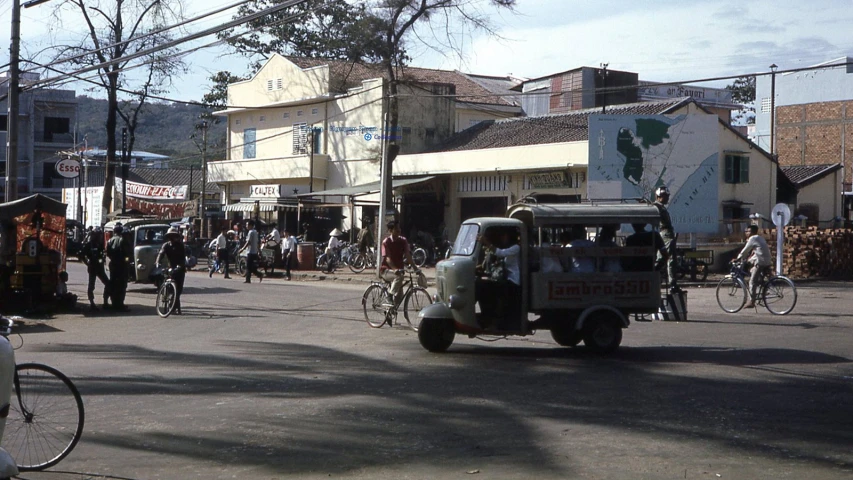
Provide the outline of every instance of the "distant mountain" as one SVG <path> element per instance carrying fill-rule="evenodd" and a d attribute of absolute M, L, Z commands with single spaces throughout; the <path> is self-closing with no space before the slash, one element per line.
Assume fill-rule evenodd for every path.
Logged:
<path fill-rule="evenodd" d="M 140 114 L 135 136 L 134 150 L 141 150 L 170 156 L 176 161 L 176 165 L 201 165 L 201 156 L 199 150 L 191 136 L 196 134 L 196 141 L 201 144 L 201 136 L 195 127 L 200 121 L 199 116 L 206 110 L 199 106 L 174 103 L 147 103 Z M 107 100 L 78 96 L 78 114 L 77 139 L 87 134 L 88 147 L 106 148 L 106 134 Z M 211 125 L 208 131 L 208 160 L 224 159 L 224 148 L 226 136 L 226 127 L 224 121 L 218 124 Z M 121 128 L 125 126 L 120 116 L 117 123 L 117 146 L 120 152 L 121 144 Z"/>

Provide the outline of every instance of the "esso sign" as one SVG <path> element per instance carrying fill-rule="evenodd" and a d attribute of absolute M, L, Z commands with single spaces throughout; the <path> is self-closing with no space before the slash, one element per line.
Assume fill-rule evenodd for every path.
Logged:
<path fill-rule="evenodd" d="M 74 178 L 78 176 L 80 172 L 80 164 L 77 160 L 71 159 L 64 159 L 56 163 L 56 170 L 59 175 L 65 178 Z"/>

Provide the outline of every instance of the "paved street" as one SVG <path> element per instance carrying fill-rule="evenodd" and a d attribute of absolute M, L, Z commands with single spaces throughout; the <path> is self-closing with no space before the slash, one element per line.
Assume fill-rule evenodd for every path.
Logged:
<path fill-rule="evenodd" d="M 608 358 L 556 346 L 548 333 L 493 342 L 458 337 L 446 355 L 423 351 L 412 331 L 401 327 L 369 329 L 360 311 L 361 282 L 270 280 L 249 285 L 200 273 L 188 274 L 183 315 L 161 320 L 155 313 L 153 287 L 131 286 L 128 314 L 63 315 L 51 320 L 27 320 L 16 360 L 44 362 L 58 367 L 77 383 L 87 408 L 84 436 L 74 452 L 50 472 L 22 474 L 26 479 L 244 479 L 311 478 L 399 479 L 634 478 L 711 479 L 718 478 L 829 479 L 853 477 L 853 300 L 847 283 L 801 283 L 799 304 L 791 315 L 779 318 L 763 310 L 724 315 L 715 303 L 712 287 L 689 289 L 689 322 L 634 323 L 625 333 L 622 349 Z M 69 262 L 70 289 L 85 298 L 85 272 L 81 265 Z"/>

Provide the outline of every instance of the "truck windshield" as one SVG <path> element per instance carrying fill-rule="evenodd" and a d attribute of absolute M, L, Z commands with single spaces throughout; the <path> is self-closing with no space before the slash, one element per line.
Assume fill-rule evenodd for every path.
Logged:
<path fill-rule="evenodd" d="M 463 224 L 460 228 L 456 241 L 453 248 L 452 255 L 457 255 L 470 256 L 475 253 L 480 227 L 476 224 Z"/>

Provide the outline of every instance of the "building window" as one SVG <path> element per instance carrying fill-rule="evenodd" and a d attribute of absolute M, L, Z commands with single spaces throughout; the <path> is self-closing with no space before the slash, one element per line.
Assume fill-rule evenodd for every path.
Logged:
<path fill-rule="evenodd" d="M 256 157 L 256 129 L 252 128 L 244 129 L 243 142 L 243 159 L 251 159 Z"/>
<path fill-rule="evenodd" d="M 303 110 L 298 110 L 297 113 L 297 117 L 299 117 L 303 116 L 304 113 Z"/>
<path fill-rule="evenodd" d="M 57 176 L 56 171 L 56 162 L 43 162 L 43 166 L 41 188 L 54 188 L 53 181 L 55 176 Z M 63 183 L 60 180 L 59 184 Z"/>
<path fill-rule="evenodd" d="M 402 127 L 401 130 L 401 145 L 404 146 L 410 146 L 411 144 L 411 138 L 412 128 L 410 127 Z"/>
<path fill-rule="evenodd" d="M 749 183 L 749 158 L 745 156 L 735 155 L 725 155 L 725 182 L 730 184 Z"/>
<path fill-rule="evenodd" d="M 299 123 L 297 124 L 293 124 L 292 130 L 293 138 L 293 148 L 292 155 L 303 155 L 308 153 L 307 148 L 307 141 L 308 127 L 307 123 Z"/>
<path fill-rule="evenodd" d="M 268 91 L 272 91 L 273 89 L 273 80 L 271 79 L 269 80 L 267 80 L 267 89 Z"/>
<path fill-rule="evenodd" d="M 290 117 L 290 113 L 288 112 L 284 112 L 283 114 L 283 118 L 286 119 L 288 119 Z"/>
<path fill-rule="evenodd" d="M 42 140 L 46 142 L 65 142 L 72 143 L 73 139 L 70 134 L 70 118 L 50 117 L 45 117 L 43 121 L 43 133 Z"/>
<path fill-rule="evenodd" d="M 265 121 L 265 117 L 266 116 L 262 115 L 259 118 L 260 123 Z"/>
<path fill-rule="evenodd" d="M 766 97 L 761 99 L 761 112 L 764 113 L 769 113 L 771 109 L 771 99 L 768 97 Z"/>
<path fill-rule="evenodd" d="M 317 108 L 312 108 L 311 113 L 313 115 L 317 115 L 319 113 L 319 109 Z"/>
<path fill-rule="evenodd" d="M 276 78 L 276 88 L 277 90 L 281 90 L 283 87 L 283 82 L 282 78 L 278 78 L 277 80 Z"/>
<path fill-rule="evenodd" d="M 8 116 L 6 115 L 0 115 L 0 131 L 7 131 L 7 122 Z"/>
<path fill-rule="evenodd" d="M 239 119 L 235 119 L 235 125 L 239 125 L 241 124 L 241 120 Z"/>

